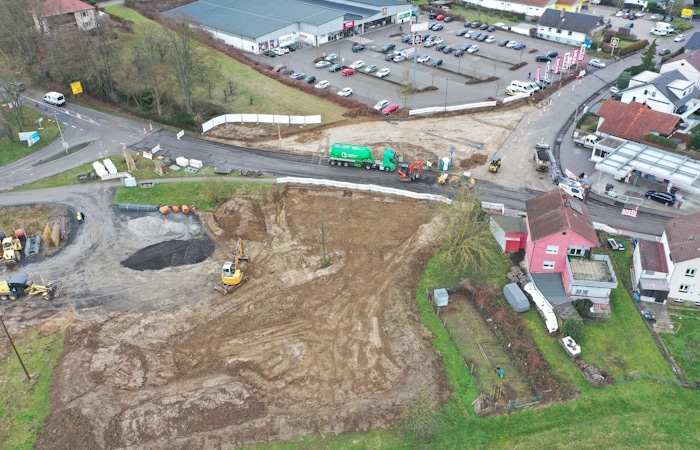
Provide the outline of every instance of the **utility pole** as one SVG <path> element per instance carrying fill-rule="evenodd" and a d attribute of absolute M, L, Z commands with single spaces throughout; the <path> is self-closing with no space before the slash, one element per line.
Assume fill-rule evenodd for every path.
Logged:
<path fill-rule="evenodd" d="M 20 363 L 28 380 L 32 380 L 19 354 L 9 333 L 7 329 L 1 316 L 0 317 L 0 324 L 2 324 L 2 326 L 16 355 L 18 360 Z"/>

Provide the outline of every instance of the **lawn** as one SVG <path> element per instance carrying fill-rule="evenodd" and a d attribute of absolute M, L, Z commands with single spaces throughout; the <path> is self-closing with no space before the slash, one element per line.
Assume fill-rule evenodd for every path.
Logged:
<path fill-rule="evenodd" d="M 17 139 L 11 141 L 6 137 L 0 138 L 0 167 L 20 159 L 37 151 L 43 148 L 55 140 L 60 134 L 59 129 L 53 116 L 44 116 L 37 111 L 31 108 L 22 106 L 22 114 L 23 132 L 35 131 L 39 131 L 40 140 L 28 148 L 27 142 L 21 142 Z M 43 120 L 43 126 L 40 131 L 37 122 L 41 117 Z"/>
<path fill-rule="evenodd" d="M 28 380 L 14 353 L 8 353 L 0 362 L 0 449 L 29 449 L 34 447 L 39 431 L 50 412 L 50 386 L 56 364 L 63 348 L 63 332 L 46 335 L 34 330 L 13 336 L 15 344 L 32 380 Z M 7 340 L 3 330 L 3 340 Z"/>
<path fill-rule="evenodd" d="M 693 384 L 700 380 L 700 312 L 682 308 L 668 309 L 672 320 L 676 328 L 675 334 L 663 333 L 660 334 L 674 358 L 685 374 L 690 383 Z"/>

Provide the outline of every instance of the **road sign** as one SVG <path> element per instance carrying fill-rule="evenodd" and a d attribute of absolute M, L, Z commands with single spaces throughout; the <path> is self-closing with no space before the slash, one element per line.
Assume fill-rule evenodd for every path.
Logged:
<path fill-rule="evenodd" d="M 619 45 L 619 41 L 621 40 L 617 37 L 612 37 L 610 41 L 610 44 L 612 48 L 617 48 Z"/>
<path fill-rule="evenodd" d="M 413 40 L 413 45 L 416 46 L 420 45 L 422 41 L 422 34 L 415 34 Z"/>

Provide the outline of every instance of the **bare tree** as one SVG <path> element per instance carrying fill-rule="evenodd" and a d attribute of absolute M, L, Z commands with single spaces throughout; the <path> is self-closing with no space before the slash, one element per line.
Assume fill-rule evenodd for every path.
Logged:
<path fill-rule="evenodd" d="M 489 267 L 492 263 L 491 253 L 492 249 L 492 239 L 489 227 L 488 215 L 483 211 L 477 190 L 464 186 L 453 191 L 454 195 L 451 204 L 436 202 L 436 207 L 439 217 L 439 223 L 434 238 L 441 250 L 436 257 L 441 266 L 458 270 L 468 267 Z"/>
<path fill-rule="evenodd" d="M 164 37 L 159 33 L 155 27 L 149 27 L 145 31 L 142 43 L 137 49 L 136 65 L 143 76 L 146 86 L 151 92 L 155 102 L 157 113 L 159 117 L 163 114 L 163 108 L 161 102 L 161 96 L 162 92 L 161 88 L 162 80 L 164 79 L 166 70 L 163 63 L 164 58 L 167 52 L 167 43 Z"/>
<path fill-rule="evenodd" d="M 202 58 L 199 54 L 191 21 L 185 18 L 180 18 L 175 21 L 169 21 L 166 29 L 165 36 L 168 43 L 168 49 L 167 58 L 174 69 L 182 91 L 185 109 L 188 114 L 194 115 L 193 99 L 194 95 L 195 82 L 201 79 L 205 71 L 205 65 Z"/>
<path fill-rule="evenodd" d="M 6 56 L 17 58 L 22 66 L 27 67 L 37 59 L 37 46 L 41 41 L 41 36 L 32 16 L 32 12 L 40 16 L 42 9 L 41 2 L 28 2 L 24 0 L 0 0 L 0 19 L 0 51 Z"/>

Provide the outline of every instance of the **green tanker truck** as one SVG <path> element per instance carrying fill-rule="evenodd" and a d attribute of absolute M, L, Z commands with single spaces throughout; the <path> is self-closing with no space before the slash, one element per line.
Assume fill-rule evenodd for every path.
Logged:
<path fill-rule="evenodd" d="M 330 150 L 329 161 L 330 165 L 344 166 L 363 167 L 367 169 L 377 169 L 385 171 L 395 171 L 396 167 L 396 153 L 393 149 L 387 148 L 384 153 L 382 160 L 376 160 L 373 155 L 370 147 L 351 144 L 333 143 Z"/>

